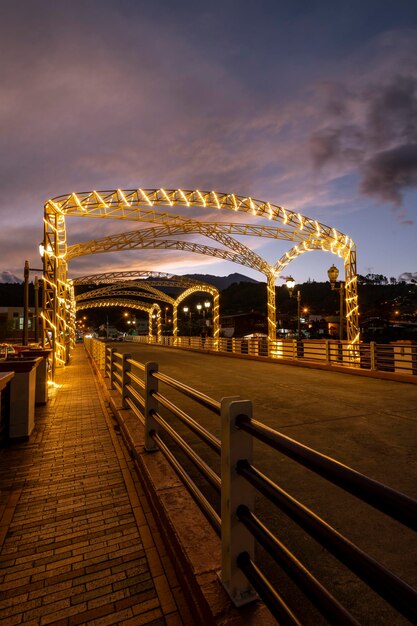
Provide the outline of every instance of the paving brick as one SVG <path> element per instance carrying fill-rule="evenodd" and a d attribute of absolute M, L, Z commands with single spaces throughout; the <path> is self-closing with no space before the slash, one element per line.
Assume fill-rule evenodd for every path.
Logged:
<path fill-rule="evenodd" d="M 163 613 L 170 617 L 171 626 L 177 626 L 176 618 L 178 611 L 164 574 L 168 574 L 173 585 L 177 583 L 139 480 L 128 452 L 124 447 L 100 396 L 83 348 L 77 346 L 73 362 L 64 370 L 57 371 L 63 385 L 46 406 L 37 410 L 35 431 L 30 441 L 5 449 L 0 457 L 0 519 L 0 556 L 2 567 L 0 582 L 0 624 L 26 626 L 52 623 L 58 626 L 84 624 L 165 624 Z"/>

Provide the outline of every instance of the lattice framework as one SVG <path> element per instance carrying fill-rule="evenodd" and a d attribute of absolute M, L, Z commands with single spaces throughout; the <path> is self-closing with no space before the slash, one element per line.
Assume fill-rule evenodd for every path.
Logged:
<path fill-rule="evenodd" d="M 149 336 L 152 337 L 152 317 L 155 313 L 157 322 L 157 338 L 160 339 L 162 333 L 161 322 L 161 311 L 160 306 L 156 303 L 152 303 L 152 304 L 135 300 L 112 298 L 107 299 L 98 299 L 90 301 L 84 301 L 79 304 L 77 308 L 79 311 L 94 308 L 106 308 L 110 307 L 129 308 L 144 311 L 148 313 L 149 321 Z"/>
<path fill-rule="evenodd" d="M 192 294 L 201 292 L 210 294 L 213 298 L 212 320 L 213 324 L 213 346 L 215 349 L 218 345 L 220 327 L 219 304 L 219 290 L 213 286 L 206 283 L 201 283 L 187 279 L 182 281 L 179 276 L 176 282 L 174 278 L 166 280 L 163 286 L 174 286 L 173 282 L 179 283 L 181 287 L 192 284 L 176 298 L 171 297 L 160 290 L 151 285 L 148 280 L 139 282 L 118 280 L 114 283 L 98 289 L 83 293 L 76 297 L 76 303 L 79 309 L 81 303 L 87 301 L 93 303 L 95 298 L 103 299 L 107 296 L 115 297 L 116 296 L 132 296 L 138 298 L 144 297 L 155 298 L 164 302 L 171 304 L 173 311 L 173 329 L 174 345 L 177 345 L 178 329 L 178 308 L 181 303 Z M 164 282 L 160 279 L 152 282 Z M 140 291 L 142 289 L 147 291 Z"/>
<path fill-rule="evenodd" d="M 249 225 L 212 223 L 213 238 L 221 238 L 229 234 L 254 234 L 297 242 L 293 249 L 295 255 L 314 249 L 322 249 L 337 254 L 344 259 L 345 269 L 348 339 L 352 343 L 359 341 L 355 244 L 347 235 L 303 215 L 273 204 L 247 197 L 210 191 L 168 189 L 148 189 L 97 191 L 74 193 L 49 200 L 45 205 L 44 232 L 45 255 L 44 260 L 44 312 L 46 332 L 51 333 L 55 347 L 55 358 L 59 365 L 65 362 L 67 339 L 71 325 L 71 304 L 67 306 L 71 299 L 67 278 L 67 250 L 65 224 L 65 216 L 118 219 L 162 223 L 173 228 L 180 224 L 195 228 L 195 221 L 183 216 L 157 210 L 155 206 L 181 206 L 189 208 L 198 207 L 247 213 L 256 218 L 264 218 L 281 223 L 280 228 L 256 227 Z M 267 278 L 269 337 L 275 330 L 275 282 L 277 274 L 274 267 L 274 275 L 264 272 Z M 191 245 L 185 242 L 177 243 L 182 246 L 175 249 L 205 252 L 197 249 L 198 244 Z M 166 241 L 164 247 L 173 246 Z"/>

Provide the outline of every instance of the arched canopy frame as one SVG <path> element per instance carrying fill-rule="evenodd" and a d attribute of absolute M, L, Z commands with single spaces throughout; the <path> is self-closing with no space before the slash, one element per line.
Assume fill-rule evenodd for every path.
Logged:
<path fill-rule="evenodd" d="M 337 248 L 337 253 L 344 258 L 346 285 L 350 285 L 352 306 L 352 314 L 348 320 L 348 330 L 355 325 L 355 311 L 357 311 L 356 270 L 352 265 L 352 259 L 357 259 L 354 243 L 347 235 L 303 215 L 276 205 L 247 197 L 208 191 L 172 189 L 168 190 L 161 189 L 148 189 L 97 191 L 74 193 L 49 200 L 45 205 L 44 230 L 44 304 L 45 330 L 52 333 L 55 346 L 55 357 L 59 364 L 65 363 L 65 337 L 70 319 L 65 303 L 70 299 L 67 277 L 67 252 L 65 216 L 118 219 L 167 223 L 175 221 L 193 222 L 186 217 L 156 210 L 155 206 L 177 206 L 207 208 L 247 213 L 256 218 L 266 218 L 281 224 L 277 238 L 303 242 L 315 239 L 328 242 L 329 247 Z M 271 285 L 272 277 L 268 283 L 268 319 L 272 304 Z M 274 319 L 269 319 L 269 326 L 273 327 Z"/>
<path fill-rule="evenodd" d="M 152 304 L 135 300 L 112 298 L 107 299 L 97 299 L 89 301 L 83 301 L 78 305 L 78 310 L 82 310 L 96 308 L 105 308 L 112 307 L 129 308 L 144 311 L 148 313 L 149 327 L 149 336 L 153 337 L 152 327 L 153 315 L 156 315 L 157 325 L 157 340 L 160 341 L 162 332 L 161 323 L 161 307 L 156 303 L 152 303 Z"/>
<path fill-rule="evenodd" d="M 217 288 L 206 283 L 199 283 L 193 280 L 194 284 L 175 298 L 170 296 L 148 284 L 148 281 L 120 281 L 115 283 L 98 289 L 83 293 L 76 297 L 76 302 L 77 306 L 84 301 L 93 301 L 94 298 L 104 299 L 105 297 L 126 296 L 132 296 L 138 298 L 155 298 L 172 305 L 173 309 L 173 327 L 174 345 L 177 345 L 178 331 L 178 307 L 190 294 L 201 292 L 209 294 L 213 297 L 212 317 L 213 325 L 213 346 L 215 349 L 218 345 L 219 332 L 220 328 L 219 323 L 219 292 Z M 148 293 L 139 291 L 141 289 L 146 289 Z M 172 282 L 168 280 L 168 285 L 172 286 Z"/>

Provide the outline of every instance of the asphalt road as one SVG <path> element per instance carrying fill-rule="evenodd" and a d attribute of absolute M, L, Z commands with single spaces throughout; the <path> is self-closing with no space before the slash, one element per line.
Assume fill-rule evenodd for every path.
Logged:
<path fill-rule="evenodd" d="M 219 400 L 228 395 L 252 400 L 254 417 L 269 426 L 369 476 L 417 499 L 417 386 L 332 372 L 247 360 L 131 343 L 117 345 L 118 351 L 129 352 L 140 362 L 157 361 L 161 371 Z M 255 443 L 255 465 L 294 497 L 298 499 L 364 550 L 413 586 L 417 588 L 417 536 L 412 532 L 315 475 L 263 444 Z M 331 591 L 364 625 L 386 624 L 391 626 L 408 623 L 362 584 L 358 578 L 343 567 L 325 550 L 270 504 L 259 496 L 256 511 L 262 520 Z M 263 567 L 292 607 L 297 609 L 306 624 L 324 624 L 287 578 L 259 548 L 257 555 Z M 218 437 L 220 430 L 219 418 L 164 388 L 160 389 Z M 219 460 L 193 435 L 180 426 L 176 427 L 210 464 L 219 471 Z M 195 476 L 196 481 L 213 503 L 217 504 L 217 498 L 199 477 Z"/>

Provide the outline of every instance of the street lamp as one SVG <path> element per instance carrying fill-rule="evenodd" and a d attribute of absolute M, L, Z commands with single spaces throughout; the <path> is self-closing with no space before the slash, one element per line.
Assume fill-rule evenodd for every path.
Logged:
<path fill-rule="evenodd" d="M 211 306 L 211 302 L 209 301 L 205 301 L 204 304 L 203 314 L 203 318 L 207 317 L 206 316 L 206 312 L 208 315 L 209 310 Z"/>
<path fill-rule="evenodd" d="M 27 347 L 28 343 L 28 330 L 29 308 L 29 275 L 31 271 L 43 272 L 43 269 L 35 268 L 30 268 L 29 262 L 26 259 L 24 266 L 24 315 L 23 324 L 22 345 Z M 39 315 L 38 306 L 38 286 L 37 277 L 36 276 L 35 285 L 35 325 L 38 326 L 38 319 Z M 35 336 L 38 335 L 35 327 Z"/>
<path fill-rule="evenodd" d="M 301 340 L 300 313 L 301 305 L 301 294 L 298 289 L 296 299 L 297 297 L 297 336 L 298 340 Z M 284 278 L 286 281 L 286 285 L 288 289 L 290 297 L 291 298 L 293 297 L 293 293 L 296 283 L 292 276 Z"/>
<path fill-rule="evenodd" d="M 327 273 L 329 278 L 332 290 L 338 291 L 340 295 L 339 316 L 339 339 L 343 341 L 344 319 L 344 311 L 343 313 L 344 305 L 344 299 L 345 283 L 341 280 L 338 287 L 336 287 L 336 283 L 339 273 L 338 268 L 333 264 L 329 269 Z"/>
<path fill-rule="evenodd" d="M 188 306 L 184 306 L 183 309 L 184 314 L 187 315 L 187 312 L 189 315 L 189 336 L 191 336 L 191 311 Z"/>

